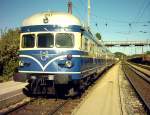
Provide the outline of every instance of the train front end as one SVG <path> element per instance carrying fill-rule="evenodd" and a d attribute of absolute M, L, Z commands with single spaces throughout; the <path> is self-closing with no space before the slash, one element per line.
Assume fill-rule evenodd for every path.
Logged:
<path fill-rule="evenodd" d="M 79 20 L 77 19 L 73 16 L 69 14 L 63 13 L 59 13 L 45 12 L 47 13 L 42 13 L 34 15 L 28 18 L 23 22 L 23 26 L 21 29 L 20 43 L 19 60 L 19 73 L 23 74 L 28 79 L 29 83 L 29 84 L 26 90 L 31 93 L 40 93 L 44 91 L 44 93 L 47 93 L 49 87 L 53 87 L 59 91 L 63 91 L 63 94 L 67 94 L 69 93 L 69 89 L 76 89 L 78 85 L 80 78 L 81 73 L 80 70 L 80 54 L 78 40 L 81 36 L 81 28 Z M 64 87 L 64 89 L 61 88 Z"/>

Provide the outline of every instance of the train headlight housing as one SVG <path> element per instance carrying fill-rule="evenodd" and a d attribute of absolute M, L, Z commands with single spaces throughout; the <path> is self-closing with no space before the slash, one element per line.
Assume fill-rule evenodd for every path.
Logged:
<path fill-rule="evenodd" d="M 71 68 L 73 65 L 72 61 L 68 60 L 65 62 L 65 66 L 68 68 Z"/>
<path fill-rule="evenodd" d="M 72 59 L 72 55 L 70 54 L 68 54 L 67 57 L 68 60 L 71 60 Z"/>

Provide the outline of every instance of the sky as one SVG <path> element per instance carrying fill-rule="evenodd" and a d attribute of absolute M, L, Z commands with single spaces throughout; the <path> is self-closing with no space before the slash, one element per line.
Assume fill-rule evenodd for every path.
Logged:
<path fill-rule="evenodd" d="M 150 40 L 150 0 L 91 0 L 91 8 L 90 25 L 91 29 L 94 33 L 98 32 L 101 34 L 103 41 L 123 41 L 130 40 L 134 41 L 141 40 Z M 0 30 L 4 30 L 6 29 L 19 27 L 22 25 L 22 21 L 29 16 L 33 15 L 33 14 L 45 11 L 54 11 L 67 12 L 67 4 L 68 0 L 1 0 L 0 5 Z M 83 23 L 87 23 L 87 1 L 89 0 L 72 0 L 73 4 L 73 15 L 77 16 Z M 129 54 L 139 53 L 142 51 L 141 48 L 136 48 L 136 49 L 132 47 L 133 48 L 110 48 L 113 52 L 117 51 L 121 51 L 126 53 Z M 144 51 L 150 50 L 149 49 L 149 47 L 144 47 Z"/>

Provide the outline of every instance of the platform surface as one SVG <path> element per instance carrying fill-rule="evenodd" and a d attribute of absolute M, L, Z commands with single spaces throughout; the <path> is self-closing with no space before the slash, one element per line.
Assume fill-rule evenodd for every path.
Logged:
<path fill-rule="evenodd" d="M 119 84 L 118 80 L 120 75 L 119 74 L 120 68 L 119 70 L 120 66 L 121 65 L 117 64 L 111 68 L 103 77 L 98 80 L 96 84 L 92 89 L 91 93 L 90 91 L 89 93 L 84 101 L 80 104 L 79 108 L 74 111 L 73 114 L 76 115 L 121 115 L 121 106 L 119 92 Z"/>
<path fill-rule="evenodd" d="M 20 90 L 27 85 L 27 83 L 17 82 L 13 81 L 10 81 L 6 82 L 0 83 L 0 98 L 1 96 L 1 95 L 11 92 L 18 90 Z"/>

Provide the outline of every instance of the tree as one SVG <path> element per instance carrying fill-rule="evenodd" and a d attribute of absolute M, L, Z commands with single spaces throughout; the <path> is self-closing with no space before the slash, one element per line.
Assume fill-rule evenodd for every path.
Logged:
<path fill-rule="evenodd" d="M 150 51 L 147 51 L 146 54 L 150 54 Z"/>
<path fill-rule="evenodd" d="M 120 52 L 115 52 L 114 55 L 115 53 L 115 57 L 121 59 L 126 58 L 126 55 L 124 53 Z"/>
<path fill-rule="evenodd" d="M 0 48 L 0 60 L 1 68 L 3 68 L 3 70 L 2 75 L 4 79 L 10 79 L 14 73 L 15 70 L 18 65 L 17 50 L 18 52 L 19 46 L 19 31 L 20 33 L 19 29 L 8 29 L 10 30 L 1 31 L 2 33 L 1 32 Z"/>
<path fill-rule="evenodd" d="M 96 33 L 96 38 L 97 36 L 98 40 L 101 40 L 101 36 L 100 33 Z"/>

